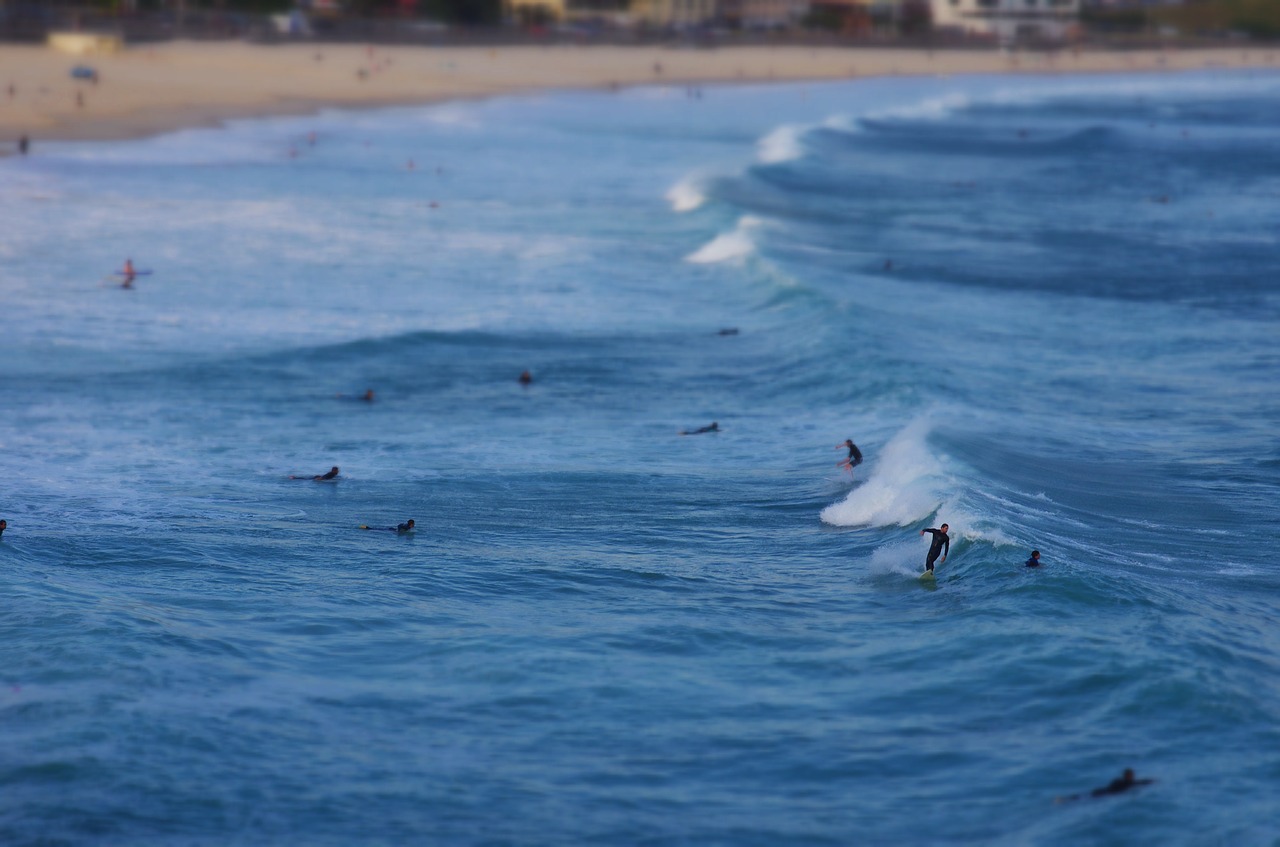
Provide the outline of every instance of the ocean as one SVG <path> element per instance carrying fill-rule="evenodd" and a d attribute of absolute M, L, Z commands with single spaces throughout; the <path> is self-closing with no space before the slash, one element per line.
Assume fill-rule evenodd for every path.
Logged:
<path fill-rule="evenodd" d="M 1211 71 L 1141 76 L 892 78 L 835 83 L 575 92 L 239 122 L 127 142 L 36 144 L 31 157 L 1 160 L 0 330 L 0 519 L 0 842 L 9 845 L 443 845 L 1280 844 L 1280 638 L 1277 634 L 1280 369 L 1280 73 Z M 926 528 L 950 524 L 950 553 L 923 582 Z M 1087 797 L 1128 768 L 1155 783 L 1117 796 Z M 852 474 L 838 467 L 847 438 L 866 456 Z M 126 289 L 115 274 L 126 258 L 149 272 Z M 383 531 L 412 517 L 416 532 Z"/>

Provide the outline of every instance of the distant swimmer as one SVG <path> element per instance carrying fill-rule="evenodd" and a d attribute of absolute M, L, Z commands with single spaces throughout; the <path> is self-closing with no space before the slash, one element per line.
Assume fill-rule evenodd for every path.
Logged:
<path fill-rule="evenodd" d="M 137 274 L 133 264 L 131 258 L 127 258 L 124 263 L 121 273 L 123 277 L 122 287 L 128 288 L 131 287 L 137 276 Z"/>
<path fill-rule="evenodd" d="M 1088 796 L 1095 798 L 1124 793 L 1134 788 L 1154 783 L 1155 779 L 1136 779 L 1133 769 L 1126 768 L 1121 776 L 1113 780 L 1106 786 L 1093 789 Z M 1057 802 L 1073 801 L 1081 799 L 1082 795 L 1078 794 L 1055 798 Z"/>
<path fill-rule="evenodd" d="M 327 473 L 320 475 L 315 475 L 310 477 L 290 475 L 290 480 L 307 479 L 315 481 L 327 481 L 337 479 L 339 472 L 338 466 L 333 466 Z"/>
<path fill-rule="evenodd" d="M 713 421 L 711 424 L 692 431 L 681 431 L 679 435 L 692 435 L 708 433 L 719 432 L 718 423 Z"/>
<path fill-rule="evenodd" d="M 1037 550 L 1033 550 L 1029 558 L 1025 563 L 1025 567 L 1040 567 L 1040 552 Z"/>
<path fill-rule="evenodd" d="M 373 530 L 390 531 L 399 534 L 405 534 L 413 531 L 415 527 L 415 521 L 409 518 L 406 522 L 399 524 L 394 527 L 373 527 L 366 525 L 360 525 L 359 529 L 366 530 Z"/>
<path fill-rule="evenodd" d="M 0 518 L 0 539 L 2 539 L 4 531 L 7 529 L 7 521 Z"/>
<path fill-rule="evenodd" d="M 949 552 L 949 536 L 947 532 L 949 525 L 943 522 L 939 529 L 930 528 L 920 530 L 921 537 L 926 533 L 930 533 L 933 537 L 926 562 L 927 572 L 933 573 L 935 560 L 944 563 Z"/>
<path fill-rule="evenodd" d="M 847 439 L 843 444 L 837 445 L 836 449 L 848 449 L 848 455 L 846 459 L 837 463 L 837 467 L 842 467 L 848 469 L 851 473 L 853 468 L 862 463 L 863 457 L 858 448 L 851 439 Z"/>
<path fill-rule="evenodd" d="M 519 375 L 518 382 L 522 385 L 530 385 L 534 381 L 530 371 L 526 369 Z"/>
<path fill-rule="evenodd" d="M 365 393 L 360 398 L 362 401 L 370 403 L 374 402 L 375 396 L 375 392 L 371 389 L 367 389 Z"/>
<path fill-rule="evenodd" d="M 727 327 L 719 330 L 718 335 L 723 336 L 733 336 L 739 334 L 739 329 L 735 327 Z"/>

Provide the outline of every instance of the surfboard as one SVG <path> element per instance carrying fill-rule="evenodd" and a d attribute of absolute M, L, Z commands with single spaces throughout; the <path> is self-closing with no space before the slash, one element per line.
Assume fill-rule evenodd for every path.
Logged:
<path fill-rule="evenodd" d="M 135 270 L 132 275 L 136 277 L 139 276 L 147 276 L 152 274 L 152 270 Z M 111 276 L 126 277 L 131 275 L 123 271 L 114 271 Z"/>
<path fill-rule="evenodd" d="M 926 570 L 918 577 L 922 580 L 935 580 L 935 573 L 930 570 Z"/>

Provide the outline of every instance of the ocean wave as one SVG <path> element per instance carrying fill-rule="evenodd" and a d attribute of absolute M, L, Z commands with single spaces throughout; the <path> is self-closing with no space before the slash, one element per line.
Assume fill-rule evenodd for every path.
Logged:
<path fill-rule="evenodd" d="M 695 210 L 701 207 L 707 200 L 704 189 L 703 178 L 698 175 L 690 175 L 683 178 L 669 189 L 665 196 L 675 212 L 686 212 Z"/>
<path fill-rule="evenodd" d="M 870 475 L 865 482 L 853 489 L 842 502 L 826 507 L 821 513 L 821 519 L 828 524 L 846 527 L 873 527 L 906 526 L 926 519 L 942 505 L 946 480 L 939 459 L 931 453 L 926 440 L 932 427 L 927 419 L 920 419 L 908 425 L 887 443 L 872 466 Z"/>
<path fill-rule="evenodd" d="M 787 124 L 776 128 L 758 141 L 758 160 L 765 164 L 777 164 L 798 159 L 805 153 L 801 140 L 804 134 L 810 127 L 803 125 Z"/>
<path fill-rule="evenodd" d="M 762 225 L 762 220 L 751 216 L 742 216 L 733 230 L 718 236 L 693 253 L 686 257 L 685 261 L 698 264 L 711 264 L 744 258 L 756 252 L 756 246 L 752 233 Z"/>

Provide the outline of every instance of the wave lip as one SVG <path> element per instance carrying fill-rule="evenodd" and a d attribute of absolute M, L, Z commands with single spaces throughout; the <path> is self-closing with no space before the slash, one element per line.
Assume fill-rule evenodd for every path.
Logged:
<path fill-rule="evenodd" d="M 765 164 L 776 164 L 800 158 L 805 152 L 800 139 L 808 128 L 801 125 L 787 124 L 778 127 L 758 141 L 758 160 Z"/>
<path fill-rule="evenodd" d="M 759 219 L 752 216 L 742 216 L 734 230 L 721 234 L 687 257 L 686 261 L 698 264 L 712 264 L 744 258 L 755 253 L 756 245 L 752 232 L 760 227 L 763 222 Z"/>
<path fill-rule="evenodd" d="M 707 200 L 701 178 L 691 175 L 680 180 L 667 191 L 665 197 L 671 204 L 673 211 L 682 213 L 699 209 Z"/>
<path fill-rule="evenodd" d="M 925 519 L 937 511 L 943 500 L 942 492 L 947 482 L 938 459 L 928 450 L 927 437 L 931 427 L 927 421 L 921 420 L 908 425 L 885 445 L 868 479 L 850 492 L 843 501 L 824 508 L 820 516 L 823 521 L 834 526 L 869 527 L 906 526 Z"/>

